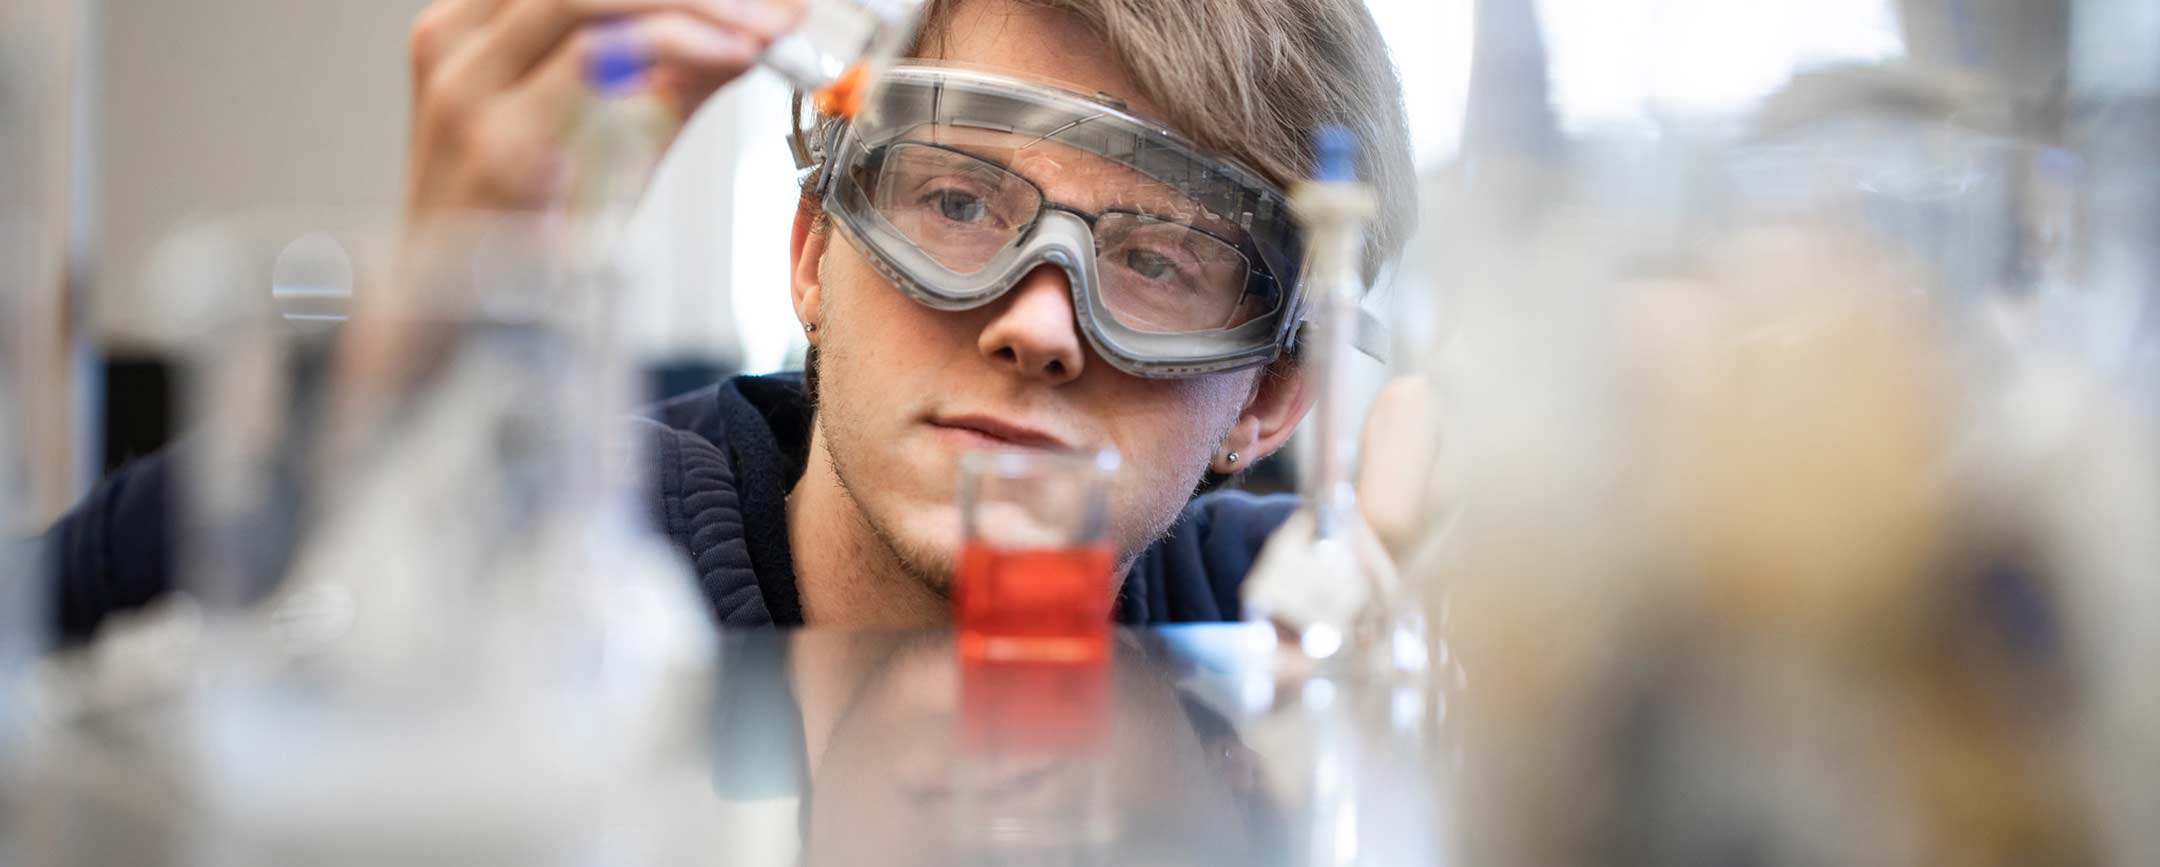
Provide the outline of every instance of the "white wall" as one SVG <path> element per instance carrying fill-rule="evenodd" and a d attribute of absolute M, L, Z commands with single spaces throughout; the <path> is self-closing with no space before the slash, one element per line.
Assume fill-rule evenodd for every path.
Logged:
<path fill-rule="evenodd" d="M 157 346 L 159 332 L 143 266 L 153 245 L 190 220 L 269 207 L 320 206 L 391 216 L 400 198 L 407 94 L 406 30 L 425 0 L 171 2 L 167 0 L 102 0 L 97 48 L 95 233 L 91 271 L 96 334 L 110 346 Z"/>
<path fill-rule="evenodd" d="M 102 84 L 95 102 L 99 144 L 92 281 L 96 335 L 108 348 L 168 349 L 152 294 L 158 281 L 144 269 L 158 242 L 193 221 L 246 214 L 319 212 L 340 227 L 394 223 L 401 200 L 410 85 L 406 49 L 409 24 L 427 0 L 218 0 L 183 4 L 162 0 L 104 0 L 97 69 Z M 730 89 L 698 116 L 664 165 L 631 240 L 644 274 L 662 290 L 632 309 L 644 354 L 734 354 L 735 338 L 728 291 L 734 237 L 732 195 L 741 125 L 734 120 L 740 104 L 770 105 L 779 85 L 761 77 L 752 87 Z M 790 168 L 777 134 L 784 126 L 784 108 L 772 128 L 766 174 L 786 175 Z M 792 211 L 792 198 L 772 208 L 779 221 Z M 312 228 L 296 218 L 291 228 L 295 238 Z M 765 254 L 778 262 L 786 253 L 782 246 Z"/>

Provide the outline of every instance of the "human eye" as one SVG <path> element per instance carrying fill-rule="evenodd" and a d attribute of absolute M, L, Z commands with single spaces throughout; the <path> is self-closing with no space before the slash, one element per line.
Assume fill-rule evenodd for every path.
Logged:
<path fill-rule="evenodd" d="M 996 229 L 1010 229 L 1026 218 L 1012 212 L 1019 206 L 1001 178 L 992 172 L 974 167 L 946 166 L 920 174 L 911 188 L 910 206 L 932 220 L 954 227 Z"/>
<path fill-rule="evenodd" d="M 1128 248 L 1121 257 L 1121 264 L 1127 269 L 1150 281 L 1161 282 L 1172 282 L 1181 270 L 1176 260 L 1160 251 L 1138 246 Z"/>
<path fill-rule="evenodd" d="M 1199 280 L 1203 269 L 1190 248 L 1190 229 L 1174 223 L 1153 223 L 1125 234 L 1116 241 L 1110 261 L 1119 267 L 1152 284 L 1175 288 L 1199 288 L 1189 285 Z"/>
<path fill-rule="evenodd" d="M 945 220 L 955 223 L 969 225 L 978 224 L 989 218 L 989 205 L 985 198 L 969 190 L 948 187 L 927 191 L 922 201 L 923 206 Z"/>

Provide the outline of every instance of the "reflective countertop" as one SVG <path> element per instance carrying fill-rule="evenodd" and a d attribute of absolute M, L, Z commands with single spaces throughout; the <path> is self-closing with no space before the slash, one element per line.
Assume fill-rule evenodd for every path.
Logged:
<path fill-rule="evenodd" d="M 799 854 L 803 863 L 1409 864 L 1434 862 L 1430 776 L 1415 728 L 1424 717 L 1421 696 L 1276 674 L 1274 633 L 1265 627 L 1223 625 L 1120 632 L 1101 664 L 988 662 L 963 659 L 951 634 L 771 633 L 730 636 L 708 737 L 714 796 L 729 810 L 763 803 L 787 823 L 770 833 L 777 864 Z"/>
<path fill-rule="evenodd" d="M 1426 752 L 1437 710 L 1419 691 L 1281 674 L 1273 630 L 1254 624 L 1115 631 L 1107 658 L 1093 663 L 965 661 L 953 632 L 760 631 L 722 634 L 711 658 L 652 678 L 592 677 L 608 687 L 514 691 L 450 676 L 423 690 L 359 693 L 349 672 L 333 678 L 286 669 L 204 678 L 158 702 L 116 703 L 45 732 L 5 800 L 15 802 L 0 848 L 21 864 L 1224 864 L 1426 864 L 1444 861 L 1437 765 Z"/>

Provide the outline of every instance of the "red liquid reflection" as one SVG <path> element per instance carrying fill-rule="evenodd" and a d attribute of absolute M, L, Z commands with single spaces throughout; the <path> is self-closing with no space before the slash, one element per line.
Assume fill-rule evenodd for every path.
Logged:
<path fill-rule="evenodd" d="M 1109 742 L 1109 666 L 1106 658 L 1085 662 L 1053 661 L 998 661 L 963 658 L 962 670 L 962 730 L 964 747 L 978 753 L 1045 755 L 1068 755 L 1101 749 Z"/>
<path fill-rule="evenodd" d="M 962 659 L 1061 662 L 1099 661 L 1106 656 L 1113 599 L 1111 579 L 1115 556 L 1109 547 L 1009 550 L 970 543 L 962 549 L 954 590 Z"/>

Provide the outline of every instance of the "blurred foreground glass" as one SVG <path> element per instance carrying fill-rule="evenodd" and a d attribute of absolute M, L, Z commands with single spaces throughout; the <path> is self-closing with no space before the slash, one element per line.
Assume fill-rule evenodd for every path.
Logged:
<path fill-rule="evenodd" d="M 627 421 L 634 392 L 612 319 L 627 285 L 579 239 L 583 222 L 491 215 L 438 219 L 418 238 L 391 224 L 312 213 L 271 213 L 201 222 L 159 247 L 151 276 L 187 359 L 183 386 L 190 436 L 174 451 L 179 587 L 197 603 L 200 659 L 175 663 L 216 674 L 171 686 L 186 711 L 182 737 L 156 747 L 184 777 L 200 863 L 585 863 L 647 842 L 611 833 L 608 816 L 643 751 L 677 724 L 662 691 L 671 677 L 710 660 L 710 630 L 680 554 L 650 529 L 636 500 L 642 428 Z M 333 329 L 289 303 L 306 288 L 349 295 L 349 317 Z M 393 831 L 362 841 L 359 827 Z M 602 821 L 571 821 L 599 807 Z"/>
<path fill-rule="evenodd" d="M 1108 533 L 1107 498 L 1120 461 L 1116 452 L 998 451 L 969 452 L 961 460 L 960 500 L 964 539 L 953 587 L 962 655 L 990 659 L 1097 660 L 1104 655 L 1116 588 L 1112 582 L 1117 553 Z"/>
<path fill-rule="evenodd" d="M 27 340 L 25 306 L 33 286 L 58 287 L 58 273 L 41 273 L 39 266 L 47 257 L 34 254 L 51 215 L 38 210 L 39 197 L 33 194 L 38 162 L 30 158 L 42 141 L 30 133 L 46 131 L 40 117 L 25 109 L 26 89 L 18 86 L 30 66 L 15 52 L 21 44 L 0 20 L 0 815 L 0 862 L 14 863 L 12 816 L 23 812 L 16 803 L 18 746 L 28 715 L 25 693 L 30 663 L 42 649 L 47 623 L 43 576 L 30 544 L 20 540 L 33 532 L 24 438 L 28 414 L 24 394 L 28 369 L 24 355 L 44 341 Z"/>
<path fill-rule="evenodd" d="M 40 615 L 45 611 L 36 564 L 28 545 L 16 540 L 31 531 L 24 523 L 28 512 L 20 448 L 22 409 L 15 396 L 20 368 L 14 357 L 24 342 L 14 339 L 20 324 L 15 316 L 16 274 L 0 272 L 0 806 L 5 806 L 10 778 L 9 768 L 22 711 L 21 690 L 27 665 L 39 650 L 45 625 Z M 10 212 L 11 204 L 0 202 L 0 261 L 17 251 L 17 221 L 27 222 L 29 215 Z M 6 142 L 0 140 L 0 155 L 7 153 Z M 0 840 L 0 856 L 5 856 L 5 842 Z"/>
<path fill-rule="evenodd" d="M 22 713 L 21 691 L 27 666 L 40 650 L 45 629 L 44 576 L 30 543 L 21 540 L 33 531 L 26 523 L 29 512 L 20 441 L 22 406 L 15 396 L 20 368 L 14 357 L 22 342 L 10 338 L 21 324 L 12 316 L 14 284 L 0 282 L 0 788 L 7 786 L 7 765 Z M 0 234 L 10 231 L 7 214 L 0 213 Z M 11 239 L 0 236 L 0 256 L 5 256 Z"/>
<path fill-rule="evenodd" d="M 808 0 L 805 16 L 795 30 L 774 42 L 760 62 L 782 75 L 799 89 L 811 93 L 821 114 L 851 119 L 860 109 L 865 89 L 881 67 L 904 51 L 915 35 L 923 5 L 921 0 Z"/>
<path fill-rule="evenodd" d="M 1477 863 L 1710 863 L 1739 850 L 1773 863 L 2153 863 L 2160 836 L 2122 804 L 2154 804 L 2153 680 L 2126 662 L 2160 644 L 2160 593 L 2152 582 L 2160 521 L 2150 277 L 2153 149 L 2111 139 L 2112 131 L 2149 131 L 2155 103 L 2145 92 L 2082 107 L 2076 88 L 2033 103 L 2001 84 L 1935 65 L 1888 63 L 1804 71 L 1744 118 L 1664 123 L 1657 136 L 1570 140 L 1563 149 L 1476 135 L 1461 168 L 1430 179 L 1425 228 L 1406 265 L 1440 286 L 1421 373 L 1432 429 L 1365 452 L 1404 481 L 1410 514 L 1388 541 L 1407 578 L 1429 589 L 1429 618 L 1442 638 L 1433 705 L 1457 764 L 1459 860 Z M 1544 113 L 1539 92 L 1512 108 Z"/>

